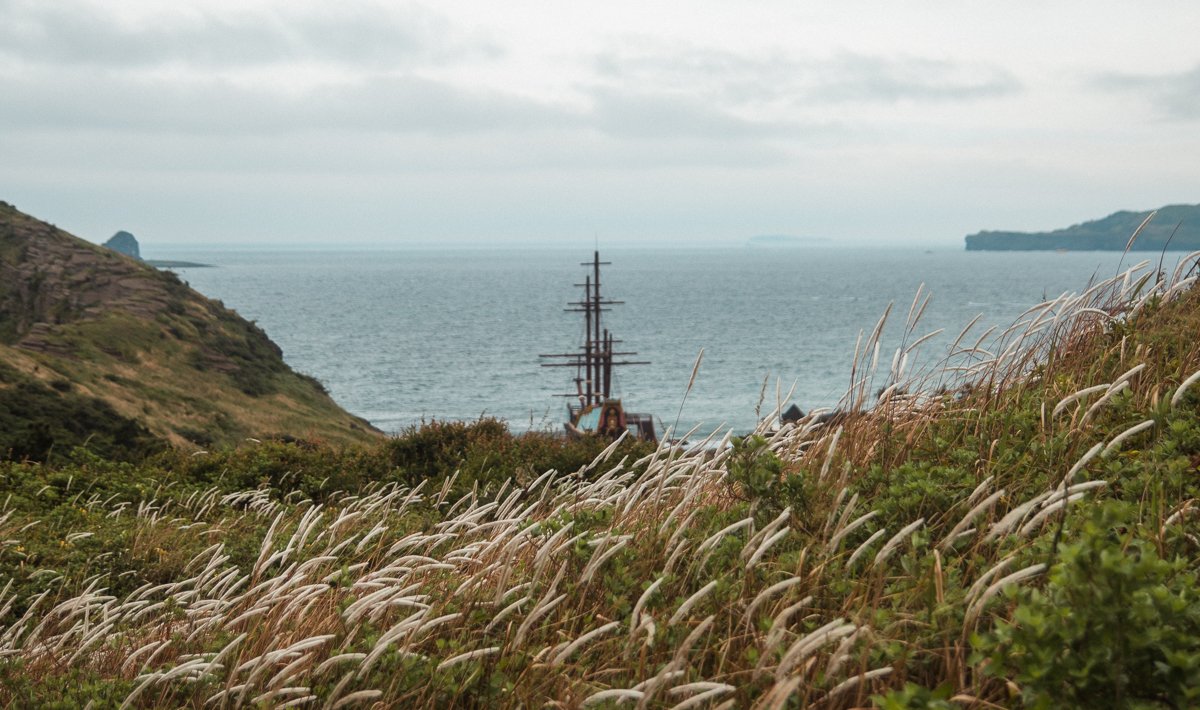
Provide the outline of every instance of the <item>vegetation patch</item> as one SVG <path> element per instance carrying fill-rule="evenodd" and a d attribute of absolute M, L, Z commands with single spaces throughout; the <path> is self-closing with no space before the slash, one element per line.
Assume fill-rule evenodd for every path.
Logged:
<path fill-rule="evenodd" d="M 69 381 L 57 380 L 48 386 L 0 363 L 0 459 L 27 460 L 39 462 L 60 461 L 77 447 L 85 447 L 99 455 L 116 460 L 141 459 L 166 447 L 139 422 L 120 415 L 104 400 L 74 392 Z"/>
<path fill-rule="evenodd" d="M 865 341 L 842 416 L 773 428 L 767 422 L 743 439 L 719 431 L 704 442 L 644 444 L 509 433 L 501 422 L 433 422 L 367 446 L 341 447 L 317 440 L 264 440 L 204 453 L 172 449 L 139 461 L 115 462 L 81 448 L 51 463 L 0 462 L 0 704 L 66 707 L 88 699 L 128 707 L 534 707 L 865 707 L 1189 707 L 1200 684 L 1200 340 L 1200 295 L 1187 280 L 1143 278 L 1135 271 L 1034 308 L 988 348 L 958 344 L 939 370 L 907 373 L 902 343 L 889 371 L 872 369 L 879 331 Z M 913 302 L 904 343 L 915 343 L 921 303 Z"/>

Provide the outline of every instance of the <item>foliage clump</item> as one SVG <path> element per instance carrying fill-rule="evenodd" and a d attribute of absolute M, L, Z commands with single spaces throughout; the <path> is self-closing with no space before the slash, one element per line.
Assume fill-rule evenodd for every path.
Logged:
<path fill-rule="evenodd" d="M 989 676 L 1012 679 L 1021 689 L 1022 698 L 1029 707 L 1192 707 L 1200 697 L 1200 586 L 1186 559 L 1163 560 L 1149 540 L 1135 535 L 1136 516 L 1131 507 L 1114 501 L 1098 507 L 1080 526 L 1077 541 L 1064 545 L 1043 589 L 1021 589 L 1011 621 L 1001 621 L 993 632 L 975 639 Z"/>
<path fill-rule="evenodd" d="M 140 423 L 116 412 L 108 402 L 76 391 L 69 382 L 62 380 L 47 384 L 24 375 L 0 361 L 0 461 L 5 458 L 43 462 L 64 460 L 75 447 L 85 446 L 102 457 L 119 460 L 142 458 L 164 450 L 165 446 Z"/>

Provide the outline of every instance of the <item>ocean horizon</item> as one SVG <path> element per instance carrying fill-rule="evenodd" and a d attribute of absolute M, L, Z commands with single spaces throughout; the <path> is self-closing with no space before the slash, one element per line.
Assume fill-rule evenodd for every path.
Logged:
<path fill-rule="evenodd" d="M 963 328 L 977 316 L 970 341 L 992 328 L 1003 330 L 1030 307 L 1137 264 L 1147 256 L 1105 252 L 980 252 L 920 247 L 873 248 L 807 244 L 802 246 L 697 247 L 689 249 L 602 247 L 604 296 L 624 302 L 604 313 L 604 326 L 649 365 L 618 368 L 614 388 L 629 410 L 653 414 L 660 431 L 678 421 L 678 430 L 752 429 L 790 390 L 800 409 L 835 408 L 850 385 L 850 370 L 859 334 L 871 332 L 891 303 L 880 355 L 889 362 L 896 347 L 936 331 L 913 356 L 908 369 L 933 368 Z M 529 248 L 499 247 L 194 247 L 144 246 L 143 257 L 201 262 L 215 267 L 174 269 L 190 285 L 259 324 L 281 348 L 290 366 L 321 381 L 339 404 L 390 434 L 429 420 L 473 420 L 483 416 L 499 417 L 515 430 L 559 430 L 565 418 L 564 394 L 574 390 L 570 368 L 540 368 L 539 353 L 568 352 L 583 342 L 580 314 L 565 312 L 568 302 L 578 299 L 593 249 L 560 246 Z M 912 332 L 905 335 L 905 319 L 918 291 L 930 300 Z M 687 385 L 700 349 L 705 351 L 692 391 Z M 1167 254 L 1163 268 L 1173 268 L 1181 253 Z"/>

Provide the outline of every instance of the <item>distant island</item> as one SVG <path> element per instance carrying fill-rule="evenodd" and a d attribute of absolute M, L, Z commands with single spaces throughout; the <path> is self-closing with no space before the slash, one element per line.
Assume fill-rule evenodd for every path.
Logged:
<path fill-rule="evenodd" d="M 132 233 L 122 230 L 117 232 L 105 242 L 102 246 L 135 259 L 141 260 L 139 243 Z"/>
<path fill-rule="evenodd" d="M 139 243 L 134 235 L 127 231 L 122 230 L 117 232 L 101 245 L 109 249 L 154 267 L 167 269 L 178 268 L 210 268 L 211 265 L 202 263 L 176 260 L 155 260 L 141 259 Z"/>
<path fill-rule="evenodd" d="M 984 231 L 964 237 L 967 251 L 1060 250 L 1086 251 L 1091 250 L 1123 251 L 1138 228 L 1153 211 L 1120 211 L 1103 218 L 1048 232 L 1034 232 Z M 1134 251 L 1161 251 L 1165 248 L 1188 251 L 1200 249 L 1200 205 L 1170 205 L 1158 209 L 1154 217 L 1140 232 L 1130 248 Z"/>
<path fill-rule="evenodd" d="M 747 246 L 769 246 L 773 247 L 786 246 L 805 246 L 827 242 L 827 239 L 816 237 L 809 237 L 781 234 L 764 234 L 750 237 L 747 241 Z"/>

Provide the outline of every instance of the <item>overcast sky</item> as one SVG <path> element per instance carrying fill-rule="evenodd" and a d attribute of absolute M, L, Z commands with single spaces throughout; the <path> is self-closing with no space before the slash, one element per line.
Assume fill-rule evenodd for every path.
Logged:
<path fill-rule="evenodd" d="M 602 243 L 736 244 L 755 234 L 792 234 L 851 244 L 886 242 L 952 246 L 979 229 L 1050 229 L 1124 210 L 1200 200 L 1200 2 L 966 2 L 634 1 L 562 2 L 441 0 L 437 3 L 177 0 L 161 1 L 0 0 L 0 198 L 95 242 L 126 228 L 148 244 L 360 244 L 556 242 L 564 245 Z"/>

